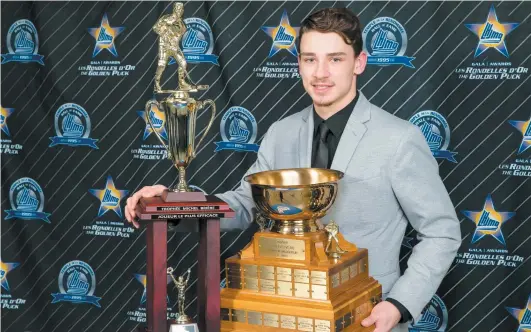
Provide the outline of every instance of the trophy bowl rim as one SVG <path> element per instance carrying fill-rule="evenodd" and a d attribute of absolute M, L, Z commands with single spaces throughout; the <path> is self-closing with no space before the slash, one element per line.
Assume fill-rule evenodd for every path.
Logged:
<path fill-rule="evenodd" d="M 344 172 L 338 170 L 321 168 L 284 168 L 280 169 L 276 169 L 257 172 L 246 175 L 244 179 L 249 185 L 262 188 L 305 188 L 334 183 L 338 183 L 344 176 Z M 270 183 L 266 183 L 267 178 L 275 176 L 279 177 L 281 173 L 291 173 L 303 175 L 307 175 L 311 173 L 319 179 L 323 180 L 313 181 L 312 183 L 294 184 Z"/>

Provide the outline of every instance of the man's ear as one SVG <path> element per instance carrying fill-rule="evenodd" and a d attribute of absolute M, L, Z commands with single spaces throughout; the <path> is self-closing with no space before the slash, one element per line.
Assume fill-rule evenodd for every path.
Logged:
<path fill-rule="evenodd" d="M 364 72 L 367 62 L 367 54 L 363 51 L 356 57 L 355 62 L 355 63 L 353 75 L 360 75 Z"/>

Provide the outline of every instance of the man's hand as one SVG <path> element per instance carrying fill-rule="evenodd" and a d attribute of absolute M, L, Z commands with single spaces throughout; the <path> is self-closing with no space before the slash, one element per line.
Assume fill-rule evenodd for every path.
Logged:
<path fill-rule="evenodd" d="M 127 199 L 127 203 L 125 209 L 125 216 L 128 221 L 134 225 L 134 227 L 139 228 L 139 224 L 136 220 L 136 214 L 135 209 L 138 202 L 140 198 L 145 197 L 149 197 L 160 196 L 166 188 L 165 186 L 161 185 L 156 185 L 152 186 L 146 186 Z"/>
<path fill-rule="evenodd" d="M 382 301 L 375 306 L 371 312 L 370 316 L 363 320 L 361 323 L 364 327 L 368 327 L 374 324 L 376 328 L 373 332 L 388 332 L 397 325 L 401 318 L 401 315 L 398 309 L 391 303 L 386 301 Z"/>

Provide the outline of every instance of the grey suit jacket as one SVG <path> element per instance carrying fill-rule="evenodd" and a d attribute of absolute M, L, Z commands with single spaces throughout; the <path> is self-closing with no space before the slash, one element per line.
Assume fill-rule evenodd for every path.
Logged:
<path fill-rule="evenodd" d="M 335 203 L 323 220 L 325 224 L 330 220 L 335 220 L 346 239 L 359 247 L 369 249 L 369 273 L 382 284 L 384 298 L 388 296 L 400 301 L 416 319 L 435 293 L 452 262 L 461 243 L 460 226 L 452 203 L 438 172 L 438 166 L 419 128 L 408 122 L 392 115 L 372 104 L 360 93 L 359 99 L 349 119 L 338 146 L 331 168 L 345 173 L 345 177 L 339 182 L 339 192 Z M 246 174 L 267 170 L 300 167 L 310 167 L 313 127 L 312 107 L 310 106 L 299 112 L 274 123 L 267 132 L 261 144 L 256 161 Z M 236 190 L 217 195 L 228 203 L 237 213 L 236 219 L 222 219 L 221 226 L 223 230 L 238 228 L 243 230 L 252 222 L 255 209 L 248 184 L 242 180 L 240 187 Z M 400 276 L 399 253 L 408 221 L 418 233 L 419 240 L 407 262 L 408 268 Z M 407 324 L 400 324 L 392 331 L 407 331 Z"/>

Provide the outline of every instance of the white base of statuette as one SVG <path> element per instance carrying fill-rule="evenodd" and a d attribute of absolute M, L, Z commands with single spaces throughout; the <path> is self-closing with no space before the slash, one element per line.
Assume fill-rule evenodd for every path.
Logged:
<path fill-rule="evenodd" d="M 187 324 L 174 324 L 170 325 L 170 329 L 169 332 L 199 332 L 198 326 L 197 323 L 191 323 Z"/>

